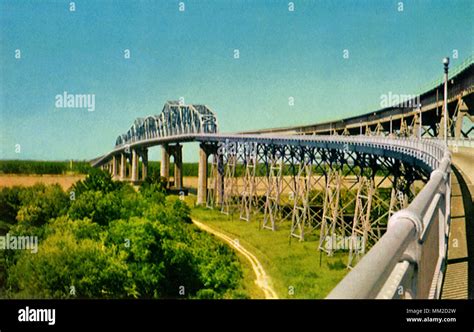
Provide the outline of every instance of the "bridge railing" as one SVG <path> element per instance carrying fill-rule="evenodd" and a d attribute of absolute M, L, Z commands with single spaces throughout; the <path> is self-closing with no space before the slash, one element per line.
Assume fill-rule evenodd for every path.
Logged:
<path fill-rule="evenodd" d="M 450 216 L 451 174 L 451 156 L 445 147 L 440 165 L 432 173 L 428 182 L 407 208 L 396 213 L 390 218 L 386 233 L 363 258 L 349 274 L 339 283 L 327 297 L 329 299 L 388 298 L 439 298 L 443 279 L 443 273 L 446 265 L 447 239 L 449 232 Z"/>
<path fill-rule="evenodd" d="M 472 54 L 461 62 L 461 63 L 452 68 L 449 72 L 449 79 L 451 79 L 456 76 L 468 67 L 474 63 L 474 54 Z M 424 85 L 419 89 L 419 94 L 422 94 L 439 86 L 443 84 L 444 84 L 444 75 L 443 75 L 432 81 L 431 82 Z"/>
<path fill-rule="evenodd" d="M 444 156 L 446 149 L 444 142 L 438 139 L 420 139 L 409 137 L 404 137 L 396 138 L 377 136 L 367 136 L 363 135 L 355 136 L 327 136 L 317 135 L 317 140 L 322 141 L 345 142 L 349 144 L 364 145 L 383 150 L 390 151 L 400 152 L 407 156 L 414 157 L 414 158 L 423 162 L 432 170 L 434 170 L 438 168 Z M 314 136 L 301 136 L 305 139 L 314 139 Z"/>
<path fill-rule="evenodd" d="M 448 141 L 448 145 L 455 148 L 458 147 L 463 147 L 474 148 L 474 139 L 472 138 L 465 138 L 461 137 L 459 138 L 449 138 Z"/>

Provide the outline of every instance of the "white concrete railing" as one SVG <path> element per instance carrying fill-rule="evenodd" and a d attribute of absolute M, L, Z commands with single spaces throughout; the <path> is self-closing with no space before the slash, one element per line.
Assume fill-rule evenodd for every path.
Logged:
<path fill-rule="evenodd" d="M 461 147 L 463 147 L 474 148 L 474 139 L 472 138 L 457 138 L 459 139 L 453 138 L 448 138 L 448 144 L 449 146 L 454 148 L 455 149 Z"/>
<path fill-rule="evenodd" d="M 445 143 L 441 140 L 436 139 L 398 138 L 378 136 L 367 136 L 363 135 L 355 136 L 317 135 L 265 135 L 233 134 L 229 135 L 223 134 L 208 134 L 206 135 L 198 135 L 198 139 L 214 139 L 215 141 L 226 139 L 234 141 L 251 142 L 269 142 L 285 144 L 299 144 L 322 143 L 337 144 L 342 145 L 347 144 L 348 148 L 351 146 L 362 146 L 374 149 L 374 153 L 382 155 L 384 151 L 392 151 L 402 155 L 416 159 L 428 165 L 431 171 L 435 170 L 442 161 L 446 149 Z"/>

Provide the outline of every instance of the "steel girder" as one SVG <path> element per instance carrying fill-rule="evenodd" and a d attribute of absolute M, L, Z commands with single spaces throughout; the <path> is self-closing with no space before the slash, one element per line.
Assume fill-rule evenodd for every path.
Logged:
<path fill-rule="evenodd" d="M 223 200 L 221 211 L 227 213 L 240 207 L 240 219 L 249 221 L 258 216 L 261 228 L 275 230 L 282 221 L 291 221 L 290 240 L 293 236 L 303 241 L 307 233 L 319 229 L 320 241 L 319 248 L 331 255 L 337 248 L 327 248 L 324 242 L 328 237 L 341 236 L 351 237 L 361 234 L 363 247 L 351 248 L 349 266 L 356 256 L 366 252 L 384 233 L 388 219 L 394 212 L 405 207 L 414 196 L 413 186 L 416 181 L 428 182 L 430 172 L 415 164 L 399 160 L 387 155 L 375 155 L 352 150 L 347 147 L 342 149 L 328 147 L 300 146 L 289 144 L 258 142 L 249 150 L 249 142 L 227 139 L 225 143 L 233 145 L 233 150 L 223 149 L 222 156 L 224 173 L 213 171 L 211 176 L 224 176 Z M 212 184 L 217 180 L 210 179 Z"/>

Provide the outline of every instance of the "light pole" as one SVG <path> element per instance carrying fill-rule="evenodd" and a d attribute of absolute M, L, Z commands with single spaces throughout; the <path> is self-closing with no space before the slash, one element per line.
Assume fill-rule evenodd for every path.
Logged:
<path fill-rule="evenodd" d="M 447 88 L 448 82 L 448 75 L 449 61 L 449 57 L 446 57 L 443 59 L 444 69 L 445 78 L 444 83 L 444 135 L 445 143 L 448 144 L 448 120 L 447 122 L 448 114 L 448 107 L 447 109 L 448 104 L 447 100 L 448 98 L 447 94 L 448 90 Z"/>

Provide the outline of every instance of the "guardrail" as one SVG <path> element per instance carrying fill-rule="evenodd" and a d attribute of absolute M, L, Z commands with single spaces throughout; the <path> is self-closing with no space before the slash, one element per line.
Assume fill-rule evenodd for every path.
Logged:
<path fill-rule="evenodd" d="M 240 134 L 181 134 L 175 136 L 151 138 L 136 141 L 116 147 L 107 154 L 94 160 L 92 167 L 99 166 L 113 155 L 125 150 L 140 146 L 150 146 L 168 143 L 199 141 L 212 141 L 217 142 L 227 140 L 225 139 L 235 140 L 272 143 L 277 143 L 282 142 L 295 145 L 302 144 L 310 145 L 313 144 L 324 146 L 326 144 L 338 144 L 342 150 L 341 145 L 346 144 L 349 146 L 357 145 L 371 148 L 380 155 L 383 154 L 382 150 L 388 151 L 392 151 L 398 154 L 413 158 L 423 162 L 430 171 L 436 169 L 442 158 L 444 151 L 444 143 L 440 143 L 437 139 L 394 138 L 390 137 L 360 135 L 356 136 L 314 135 L 274 135 Z"/>
<path fill-rule="evenodd" d="M 420 139 L 408 137 L 402 137 L 364 136 L 366 135 L 350 136 L 326 135 L 260 135 L 238 134 L 203 134 L 195 136 L 198 141 L 218 141 L 227 140 L 247 142 L 255 142 L 279 144 L 302 145 L 314 145 L 320 147 L 326 147 L 330 146 L 337 149 L 350 149 L 355 146 L 365 147 L 370 149 L 371 153 L 382 155 L 389 151 L 395 152 L 399 158 L 404 157 L 408 157 L 424 164 L 423 168 L 427 169 L 431 172 L 437 168 L 441 162 L 446 149 L 445 143 L 437 139 Z"/>
<path fill-rule="evenodd" d="M 450 70 L 448 75 L 448 79 L 451 79 L 457 75 L 468 67 L 474 63 L 474 54 L 472 54 L 461 62 L 461 63 L 455 66 Z M 444 74 L 436 79 L 426 84 L 419 88 L 419 93 L 421 96 L 421 94 L 431 90 L 443 84 L 444 84 Z"/>
<path fill-rule="evenodd" d="M 445 144 L 442 159 L 438 166 L 432 173 L 428 182 L 407 208 L 396 213 L 390 218 L 387 230 L 384 235 L 345 278 L 333 289 L 326 299 L 364 299 L 377 298 L 381 299 L 404 298 L 439 298 L 445 270 L 447 253 L 447 239 L 449 232 L 450 219 L 451 173 L 451 156 Z M 439 147 L 442 143 L 437 141 Z"/>
<path fill-rule="evenodd" d="M 454 148 L 459 147 L 463 147 L 474 148 L 474 139 L 470 138 L 458 138 L 460 139 L 452 138 L 448 138 L 448 145 L 454 147 Z"/>

